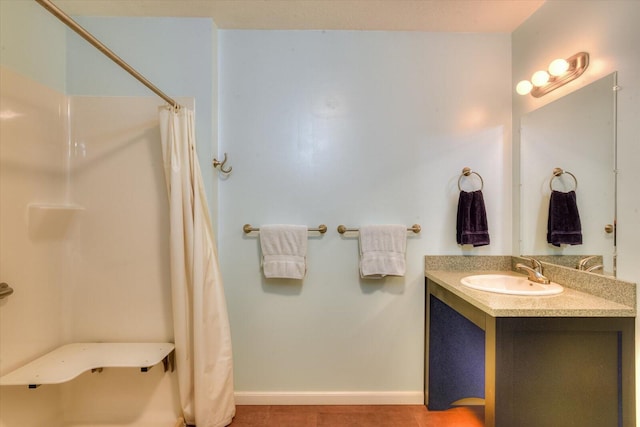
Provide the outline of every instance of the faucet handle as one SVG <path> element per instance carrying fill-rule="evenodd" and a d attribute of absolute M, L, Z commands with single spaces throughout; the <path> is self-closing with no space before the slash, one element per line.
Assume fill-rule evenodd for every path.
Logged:
<path fill-rule="evenodd" d="M 528 280 L 536 283 L 545 284 L 549 284 L 550 280 L 542 274 L 542 272 L 534 268 L 532 268 L 518 262 L 515 266 L 517 270 L 523 270 L 527 272 L 528 276 Z"/>
<path fill-rule="evenodd" d="M 534 258 L 528 258 L 530 262 L 533 269 L 541 273 L 543 272 L 543 268 L 541 262 L 538 260 Z"/>

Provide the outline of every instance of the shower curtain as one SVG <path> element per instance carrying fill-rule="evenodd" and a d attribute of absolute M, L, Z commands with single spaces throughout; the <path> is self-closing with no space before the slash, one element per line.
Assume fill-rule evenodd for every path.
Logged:
<path fill-rule="evenodd" d="M 159 108 L 160 127 L 166 180 L 170 204 L 170 262 L 176 363 L 180 397 L 184 419 L 187 424 L 199 427 L 219 427 L 229 425 L 235 413 L 231 340 L 226 304 L 212 228 L 196 151 L 193 111 L 183 107 L 177 110 L 168 106 Z"/>

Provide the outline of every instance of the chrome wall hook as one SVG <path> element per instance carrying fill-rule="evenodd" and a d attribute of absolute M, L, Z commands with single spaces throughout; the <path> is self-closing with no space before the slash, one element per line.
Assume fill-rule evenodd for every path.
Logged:
<path fill-rule="evenodd" d="M 224 153 L 224 158 L 222 162 L 221 162 L 215 158 L 213 159 L 212 163 L 214 168 L 219 168 L 221 172 L 227 174 L 231 173 L 232 169 L 232 166 L 227 169 L 225 169 L 225 165 L 227 161 L 227 153 Z"/>

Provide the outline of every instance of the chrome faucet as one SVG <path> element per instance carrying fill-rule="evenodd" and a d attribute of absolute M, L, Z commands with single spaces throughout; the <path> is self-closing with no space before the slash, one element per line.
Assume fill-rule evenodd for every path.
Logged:
<path fill-rule="evenodd" d="M 586 268 L 588 262 L 599 257 L 598 255 L 592 255 L 594 256 L 590 256 L 580 259 L 580 260 L 576 268 L 580 270 L 592 271 Z"/>
<path fill-rule="evenodd" d="M 585 269 L 586 272 L 594 272 L 594 271 L 603 269 L 605 267 L 601 264 L 598 264 Z"/>
<path fill-rule="evenodd" d="M 528 280 L 536 283 L 543 284 L 549 284 L 550 280 L 543 275 L 543 269 L 542 264 L 538 260 L 531 258 L 531 267 L 528 266 L 521 263 L 517 263 L 515 267 L 518 269 L 526 271 L 528 274 Z"/>

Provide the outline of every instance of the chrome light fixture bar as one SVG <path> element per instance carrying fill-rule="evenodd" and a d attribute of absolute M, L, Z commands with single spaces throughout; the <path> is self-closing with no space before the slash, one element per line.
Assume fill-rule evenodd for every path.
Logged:
<path fill-rule="evenodd" d="M 527 80 L 520 81 L 516 87 L 516 91 L 521 95 L 526 95 L 530 93 L 533 97 L 539 98 L 556 89 L 564 85 L 582 75 L 589 65 L 589 54 L 586 52 L 580 52 L 564 60 L 565 59 L 559 59 L 552 61 L 549 67 L 549 71 L 537 71 L 532 76 L 531 81 Z"/>

